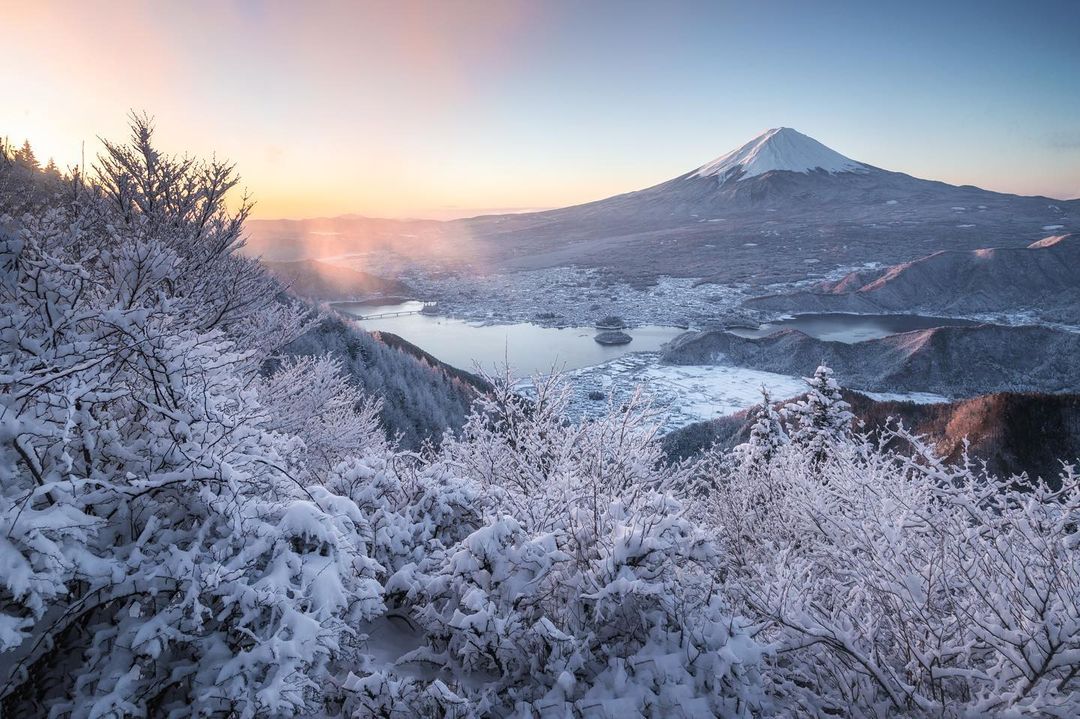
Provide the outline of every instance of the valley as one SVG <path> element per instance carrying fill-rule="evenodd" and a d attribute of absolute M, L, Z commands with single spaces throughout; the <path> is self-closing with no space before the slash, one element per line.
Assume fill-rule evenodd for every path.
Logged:
<path fill-rule="evenodd" d="M 702 343 L 697 331 L 684 327 L 642 325 L 626 328 L 633 342 L 619 346 L 602 346 L 593 341 L 598 329 L 587 326 L 551 326 L 551 321 L 470 320 L 417 312 L 423 303 L 412 301 L 394 304 L 335 303 L 332 307 L 356 319 L 360 328 L 377 333 L 389 332 L 419 346 L 441 360 L 461 369 L 497 374 L 505 363 L 527 390 L 532 377 L 556 371 L 568 374 L 574 390 L 570 409 L 575 417 L 584 418 L 606 410 L 608 400 L 623 401 L 639 387 L 644 386 L 667 431 L 745 409 L 760 401 L 760 388 L 764 386 L 776 397 L 796 396 L 803 388 L 802 376 L 813 372 L 809 364 L 760 363 L 730 354 L 716 360 L 713 353 L 684 359 L 689 348 Z M 794 326 L 812 342 L 853 344 L 918 329 L 946 326 L 975 326 L 975 321 L 900 315 L 801 315 L 752 328 L 749 320 L 718 335 L 758 340 Z M 874 398 L 923 403 L 948 401 L 947 396 L 922 390 L 921 384 L 858 386 Z M 851 373 L 849 380 L 866 382 L 867 376 Z M 852 356 L 866 357 L 866 350 L 852 349 Z M 834 356 L 822 351 L 821 356 L 840 363 Z M 364 316 L 393 314 L 368 320 Z"/>

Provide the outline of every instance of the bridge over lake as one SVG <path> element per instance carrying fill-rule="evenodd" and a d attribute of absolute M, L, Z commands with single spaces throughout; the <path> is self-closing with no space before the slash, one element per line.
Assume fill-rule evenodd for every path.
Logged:
<path fill-rule="evenodd" d="M 355 315 L 358 320 L 373 320 L 397 317 L 420 314 L 431 313 L 436 306 L 436 302 L 426 302 L 421 306 L 417 308 L 402 309 L 390 311 L 386 311 L 362 315 Z"/>

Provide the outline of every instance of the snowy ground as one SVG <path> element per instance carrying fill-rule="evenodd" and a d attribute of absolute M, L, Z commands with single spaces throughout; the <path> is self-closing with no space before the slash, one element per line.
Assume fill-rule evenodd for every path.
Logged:
<path fill-rule="evenodd" d="M 804 393 L 806 386 L 802 378 L 746 368 L 717 365 L 668 365 L 660 363 L 660 352 L 639 352 L 630 353 L 602 363 L 564 372 L 573 392 L 570 409 L 571 416 L 576 419 L 600 416 L 607 410 L 609 400 L 620 404 L 641 386 L 660 419 L 664 433 L 698 422 L 734 414 L 760 403 L 762 385 L 779 401 Z M 904 401 L 928 404 L 950 401 L 947 397 L 930 393 L 864 393 L 878 401 Z M 530 380 L 523 378 L 519 387 L 528 393 Z"/>
<path fill-rule="evenodd" d="M 613 394 L 617 401 L 640 385 L 645 388 L 664 418 L 663 431 L 667 432 L 689 424 L 732 414 L 760 402 L 760 386 L 765 385 L 776 398 L 791 397 L 804 391 L 805 383 L 799 378 L 742 368 L 722 366 L 670 366 L 658 364 L 658 355 L 650 353 L 634 353 L 610 362 L 573 373 L 575 391 L 574 412 L 586 417 L 604 411 L 606 402 L 588 399 L 589 392 L 598 391 Z"/>
<path fill-rule="evenodd" d="M 730 366 L 673 366 L 660 364 L 658 353 L 632 353 L 609 362 L 568 373 L 575 393 L 570 411 L 577 417 L 597 416 L 606 410 L 609 394 L 618 402 L 627 397 L 639 386 L 643 386 L 663 419 L 662 429 L 665 433 L 693 423 L 733 414 L 751 407 L 760 402 L 760 388 L 764 385 L 777 400 L 793 397 L 805 391 L 806 385 L 802 378 Z M 949 401 L 945 397 L 928 393 L 866 393 L 874 399 L 933 403 Z M 596 392 L 603 393 L 604 400 L 590 399 L 589 394 Z"/>
<path fill-rule="evenodd" d="M 916 404 L 933 404 L 944 403 L 952 401 L 950 398 L 938 394 L 922 392 L 898 393 L 872 392 L 859 390 L 861 393 L 874 400 L 883 402 L 890 401 L 910 402 Z"/>
<path fill-rule="evenodd" d="M 501 322 L 532 322 L 546 326 L 589 326 L 602 317 L 613 314 L 623 317 L 631 326 L 649 324 L 673 326 L 705 325 L 744 315 L 738 308 L 741 302 L 753 294 L 747 286 L 700 284 L 695 279 L 663 277 L 653 286 L 643 287 L 612 279 L 600 271 L 568 267 L 464 277 L 414 274 L 403 279 L 424 298 L 437 300 L 440 314 L 461 319 Z"/>
<path fill-rule="evenodd" d="M 438 315 L 462 320 L 501 323 L 531 322 L 546 327 L 589 326 L 604 316 L 619 315 L 631 326 L 650 325 L 707 328 L 774 318 L 776 314 L 741 308 L 742 302 L 752 297 L 811 289 L 823 282 L 834 282 L 853 272 L 881 267 L 877 262 L 806 272 L 803 280 L 754 286 L 745 283 L 717 284 L 698 278 L 661 276 L 652 284 L 631 283 L 602 270 L 569 266 L 553 268 L 490 273 L 432 272 L 413 266 L 405 270 L 388 265 L 379 252 L 335 257 L 333 263 L 400 279 L 415 290 L 415 298 L 438 303 Z M 803 261 L 810 269 L 820 260 L 808 257 Z"/>

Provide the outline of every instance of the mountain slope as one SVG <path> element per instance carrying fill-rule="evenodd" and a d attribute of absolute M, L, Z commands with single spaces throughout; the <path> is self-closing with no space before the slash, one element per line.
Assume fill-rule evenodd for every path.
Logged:
<path fill-rule="evenodd" d="M 1018 196 L 920 179 L 851 159 L 790 128 L 776 128 L 715 160 L 655 186 L 571 207 L 531 213 L 484 216 L 448 222 L 371 220 L 367 217 L 298 222 L 253 222 L 250 251 L 280 257 L 317 257 L 350 252 L 380 251 L 404 267 L 418 264 L 437 269 L 515 270 L 573 265 L 608 268 L 624 277 L 650 280 L 665 274 L 755 285 L 801 280 L 831 268 L 875 262 L 895 265 L 941 250 L 965 250 L 988 246 L 1022 247 L 1046 235 L 1048 226 L 1067 232 L 1080 226 L 1080 201 Z"/>
<path fill-rule="evenodd" d="M 688 333 L 677 338 L 664 350 L 663 361 L 673 364 L 703 364 L 720 363 L 791 375 L 809 376 L 820 363 L 830 366 L 844 386 L 870 391 L 893 392 L 928 392 L 957 397 L 1004 391 L 1080 392 L 1080 334 L 1033 326 L 1015 327 L 977 325 L 961 327 L 942 327 L 899 334 L 851 344 L 818 340 L 796 330 L 784 330 L 763 338 L 749 339 L 721 331 Z"/>
<path fill-rule="evenodd" d="M 445 432 L 460 430 L 483 383 L 477 378 L 435 360 L 414 346 L 395 336 L 368 333 L 352 322 L 327 314 L 310 331 L 282 347 L 281 354 L 296 357 L 317 357 L 329 355 L 338 361 L 346 375 L 369 395 L 383 400 L 380 418 L 389 438 L 398 438 L 403 448 L 419 449 L 427 439 L 438 444 Z"/>
<path fill-rule="evenodd" d="M 698 169 L 694 176 L 743 179 L 775 171 L 806 173 L 817 170 L 829 173 L 846 172 L 867 172 L 869 168 L 790 128 L 776 128 L 767 131 L 739 148 Z"/>
<path fill-rule="evenodd" d="M 1040 197 L 1021 197 L 915 178 L 852 160 L 795 131 L 785 128 L 770 131 L 715 161 L 653 187 L 578 206 L 527 215 L 480 218 L 458 222 L 459 229 L 488 251 L 487 262 L 516 269 L 572 264 L 610 267 L 630 276 L 668 274 L 764 284 L 770 282 L 798 280 L 825 268 L 869 262 L 897 263 L 944 249 L 972 249 L 989 244 L 1023 246 L 1046 235 L 1046 226 L 1072 227 L 1080 222 L 1080 201 L 1062 202 Z"/>
<path fill-rule="evenodd" d="M 790 312 L 926 312 L 946 315 L 1022 311 L 1045 320 L 1080 324 L 1080 234 L 1049 237 L 1022 248 L 1001 248 L 966 251 L 944 251 L 881 271 L 869 278 L 863 273 L 853 273 L 837 282 L 824 285 L 820 291 L 772 295 L 748 300 L 744 306 L 756 309 Z"/>
<path fill-rule="evenodd" d="M 1039 476 L 1054 484 L 1062 469 L 1061 461 L 1080 462 L 1080 394 L 1001 393 L 985 395 L 946 404 L 923 405 L 901 402 L 879 402 L 858 393 L 851 393 L 848 398 L 856 415 L 866 423 L 866 429 L 873 431 L 886 425 L 889 419 L 902 420 L 907 428 L 929 439 L 940 456 L 955 463 L 962 459 L 966 441 L 970 457 L 987 461 L 989 471 L 1002 476 L 1009 476 L 1026 472 L 1031 476 Z"/>

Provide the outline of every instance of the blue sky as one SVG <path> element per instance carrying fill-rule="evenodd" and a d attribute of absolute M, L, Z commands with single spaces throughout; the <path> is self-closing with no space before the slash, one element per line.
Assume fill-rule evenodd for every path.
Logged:
<path fill-rule="evenodd" d="M 773 3 L 629 4 L 593 5 L 587 14 L 569 6 L 547 18 L 530 45 L 516 86 L 500 85 L 486 100 L 498 106 L 500 96 L 518 120 L 529 114 L 547 115 L 574 144 L 567 154 L 600 154 L 634 172 L 641 164 L 657 167 L 657 180 L 731 148 L 764 128 L 790 125 L 857 159 L 926 176 L 1010 189 L 1080 194 L 1080 3 Z M 541 130 L 526 123 L 497 123 L 515 129 L 533 143 Z"/>
<path fill-rule="evenodd" d="M 264 216 L 304 216 L 360 212 L 375 215 L 443 215 L 480 209 L 559 206 L 654 184 L 710 161 L 770 127 L 792 126 L 854 159 L 916 175 L 1017 193 L 1080 197 L 1080 2 L 489 2 L 152 3 L 118 2 L 89 8 L 78 2 L 17 3 L 3 11 L 19 28 L 12 45 L 18 67 L 0 114 L 0 134 L 33 141 L 41 154 L 73 162 L 80 140 L 120 134 L 129 108 L 154 113 L 163 139 L 171 149 L 228 156 L 236 161 Z"/>

